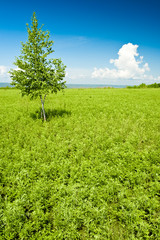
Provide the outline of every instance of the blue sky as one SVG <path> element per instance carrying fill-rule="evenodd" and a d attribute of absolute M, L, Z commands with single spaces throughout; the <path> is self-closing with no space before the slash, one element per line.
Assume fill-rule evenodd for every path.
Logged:
<path fill-rule="evenodd" d="M 14 67 L 13 64 L 15 57 L 20 55 L 21 41 L 25 42 L 27 38 L 26 23 L 31 23 L 31 16 L 35 10 L 40 25 L 44 24 L 43 30 L 49 30 L 54 41 L 54 47 L 55 52 L 52 57 L 60 57 L 67 66 L 66 73 L 66 79 L 68 83 L 105 84 L 125 84 L 129 85 L 138 84 L 142 82 L 150 83 L 155 82 L 160 82 L 160 16 L 159 12 L 160 8 L 160 1 L 158 0 L 102 0 L 87 0 L 75 1 L 67 0 L 25 1 L 8 1 L 1 2 L 0 11 L 0 82 L 9 82 L 9 77 L 7 73 L 9 68 Z"/>

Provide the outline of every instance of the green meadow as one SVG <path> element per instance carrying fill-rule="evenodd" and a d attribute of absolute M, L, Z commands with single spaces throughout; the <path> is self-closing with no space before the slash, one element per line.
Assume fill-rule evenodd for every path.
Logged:
<path fill-rule="evenodd" d="M 41 108 L 40 99 L 30 101 L 28 97 L 21 97 L 20 91 L 13 89 L 0 89 L 0 227 L 0 239 L 47 240 L 86 240 L 90 239 L 107 240 L 130 240 L 141 239 L 156 240 L 160 239 L 160 89 L 67 89 L 55 95 L 51 95 L 46 98 L 45 106 L 47 118 L 47 122 L 41 121 Z"/>

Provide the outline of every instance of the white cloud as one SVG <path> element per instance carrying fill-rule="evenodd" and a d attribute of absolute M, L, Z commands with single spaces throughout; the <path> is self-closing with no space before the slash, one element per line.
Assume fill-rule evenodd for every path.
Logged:
<path fill-rule="evenodd" d="M 150 69 L 148 63 L 143 63 L 143 56 L 139 56 L 139 55 L 138 51 L 137 53 L 138 45 L 134 45 L 131 43 L 127 43 L 129 44 L 124 44 L 120 49 L 118 53 L 119 57 L 116 59 L 110 59 L 110 63 L 114 64 L 115 68 L 111 69 L 106 67 L 107 68 L 99 68 L 98 70 L 96 67 L 92 73 L 92 78 L 97 78 L 115 80 L 121 79 L 126 80 L 131 80 L 129 79 L 136 80 L 140 79 L 143 80 L 147 79 L 151 80 L 155 80 L 155 78 L 151 75 L 147 75 L 146 72 L 150 71 Z"/>
<path fill-rule="evenodd" d="M 160 76 L 159 75 L 158 77 L 154 79 L 158 82 L 160 82 Z"/>
<path fill-rule="evenodd" d="M 8 73 L 11 68 L 12 67 L 1 65 L 0 66 L 0 82 L 9 82 L 7 83 L 11 82 L 10 74 Z M 22 69 L 19 69 L 21 68 L 16 67 L 12 68 L 13 69 L 17 71 Z"/>
<path fill-rule="evenodd" d="M 0 76 L 2 76 L 6 75 L 8 71 L 8 67 L 3 65 L 0 65 Z"/>
<path fill-rule="evenodd" d="M 10 80 L 9 73 L 8 72 L 10 68 L 8 66 L 0 65 L 0 82 L 10 82 Z"/>
<path fill-rule="evenodd" d="M 67 68 L 66 71 L 66 79 L 69 80 L 85 79 L 91 76 L 91 72 L 93 72 L 89 69 L 81 68 Z"/>

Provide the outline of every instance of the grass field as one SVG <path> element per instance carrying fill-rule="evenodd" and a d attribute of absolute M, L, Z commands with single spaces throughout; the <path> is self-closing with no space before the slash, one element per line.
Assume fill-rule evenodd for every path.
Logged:
<path fill-rule="evenodd" d="M 48 119 L 46 123 L 40 119 L 40 100 L 30 101 L 27 97 L 21 98 L 19 90 L 9 89 L 0 89 L 0 181 L 1 185 L 0 192 L 0 239 L 17 239 L 72 240 L 77 239 L 86 240 L 91 239 L 108 240 L 160 239 L 160 89 L 67 89 L 61 93 L 47 97 L 45 105 Z"/>

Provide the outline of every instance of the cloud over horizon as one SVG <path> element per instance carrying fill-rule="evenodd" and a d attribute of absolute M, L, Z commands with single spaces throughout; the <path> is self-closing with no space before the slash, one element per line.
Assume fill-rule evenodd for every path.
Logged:
<path fill-rule="evenodd" d="M 92 73 L 92 78 L 97 78 L 115 80 L 121 80 L 119 79 L 128 80 L 147 80 L 145 79 L 152 80 L 157 80 L 159 77 L 155 79 L 152 75 L 147 75 L 146 72 L 150 71 L 150 69 L 148 63 L 143 63 L 143 56 L 139 56 L 139 54 L 137 50 L 139 46 L 138 45 L 134 45 L 131 43 L 127 43 L 129 44 L 124 44 L 120 49 L 118 53 L 118 55 L 119 55 L 117 59 L 110 59 L 110 63 L 114 64 L 114 68 L 112 69 L 105 67 L 107 68 L 95 68 L 93 72 Z"/>
<path fill-rule="evenodd" d="M 0 76 L 5 76 L 3 75 L 7 74 L 8 70 L 7 66 L 1 65 L 0 66 Z"/>
<path fill-rule="evenodd" d="M 10 82 L 9 74 L 8 71 L 9 71 L 9 67 L 8 66 L 0 65 L 0 82 Z"/>

